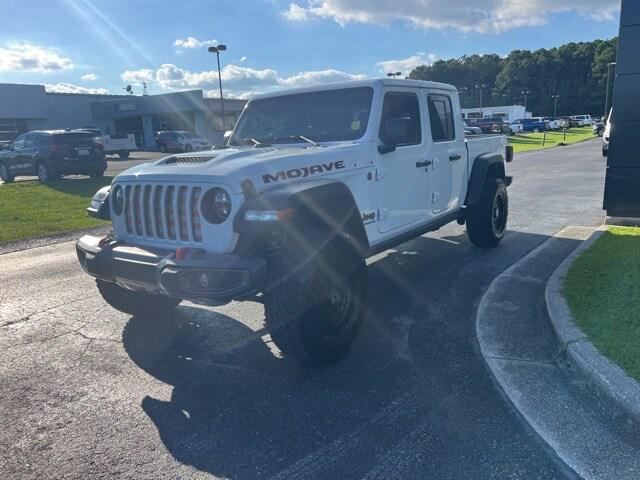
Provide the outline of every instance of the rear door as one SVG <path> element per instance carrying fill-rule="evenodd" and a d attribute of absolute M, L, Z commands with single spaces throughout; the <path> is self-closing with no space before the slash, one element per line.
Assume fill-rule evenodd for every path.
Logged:
<path fill-rule="evenodd" d="M 461 112 L 453 110 L 455 103 L 450 91 L 425 90 L 431 145 L 431 214 L 438 215 L 457 207 L 460 202 L 459 196 L 462 189 L 462 183 L 466 177 L 466 152 L 463 131 L 456 131 L 456 120 Z"/>

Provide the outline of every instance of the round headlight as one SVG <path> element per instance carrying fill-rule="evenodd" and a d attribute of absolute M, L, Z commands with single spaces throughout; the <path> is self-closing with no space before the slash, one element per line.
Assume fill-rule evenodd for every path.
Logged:
<path fill-rule="evenodd" d="M 112 203 L 113 207 L 113 210 L 116 215 L 121 215 L 123 211 L 124 205 L 124 189 L 119 185 L 114 188 L 112 193 L 113 199 Z"/>
<path fill-rule="evenodd" d="M 208 222 L 216 224 L 224 222 L 230 215 L 232 208 L 231 196 L 223 189 L 219 188 L 215 188 L 208 191 L 203 197 L 201 205 L 201 210 L 203 215 Z"/>

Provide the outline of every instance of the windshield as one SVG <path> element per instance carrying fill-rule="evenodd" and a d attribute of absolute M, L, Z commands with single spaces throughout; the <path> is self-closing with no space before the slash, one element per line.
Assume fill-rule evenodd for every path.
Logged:
<path fill-rule="evenodd" d="M 356 140 L 363 136 L 366 130 L 370 114 L 373 90 L 370 86 L 344 89 L 297 94 L 254 100 L 247 105 L 230 140 L 230 145 L 254 144 L 256 140 L 261 143 L 301 143 L 301 136 L 316 141 L 343 141 Z"/>
<path fill-rule="evenodd" d="M 188 138 L 192 139 L 194 138 L 198 138 L 200 137 L 196 134 L 191 132 L 182 132 L 180 133 L 184 138 Z"/>

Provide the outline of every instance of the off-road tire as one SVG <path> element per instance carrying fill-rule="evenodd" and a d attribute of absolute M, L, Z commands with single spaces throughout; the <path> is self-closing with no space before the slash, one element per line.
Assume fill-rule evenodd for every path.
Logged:
<path fill-rule="evenodd" d="M 98 290 L 105 301 L 115 309 L 127 314 L 134 316 L 148 316 L 165 314 L 179 305 L 181 300 L 176 298 L 160 295 L 154 295 L 143 292 L 137 292 L 125 289 L 117 284 L 98 279 L 97 278 L 96 283 Z"/>
<path fill-rule="evenodd" d="M 11 183 L 15 180 L 15 176 L 11 175 L 8 170 L 8 169 L 4 164 L 0 164 L 0 179 L 5 183 Z"/>
<path fill-rule="evenodd" d="M 367 293 L 367 273 L 365 261 L 352 238 L 346 235 L 334 236 L 323 230 L 307 231 L 304 237 L 310 241 L 288 239 L 274 252 L 269 260 L 268 286 L 264 291 L 265 321 L 273 341 L 284 354 L 312 364 L 322 364 L 336 361 L 348 352 L 362 324 Z"/>
<path fill-rule="evenodd" d="M 487 247 L 491 247 L 497 245 L 503 238 L 506 230 L 508 214 L 508 199 L 506 186 L 504 181 L 500 178 L 489 176 L 486 180 L 481 193 L 480 202 L 476 206 L 469 208 L 466 218 L 467 232 L 472 243 L 478 246 Z"/>

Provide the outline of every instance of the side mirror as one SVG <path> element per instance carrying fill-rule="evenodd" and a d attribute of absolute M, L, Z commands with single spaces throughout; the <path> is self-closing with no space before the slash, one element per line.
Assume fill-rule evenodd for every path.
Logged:
<path fill-rule="evenodd" d="M 378 147 L 378 151 L 382 154 L 389 153 L 395 150 L 397 145 L 410 143 L 411 130 L 414 129 L 414 122 L 411 118 L 405 117 L 398 118 L 391 118 L 384 121 L 381 138 L 384 143 Z"/>

